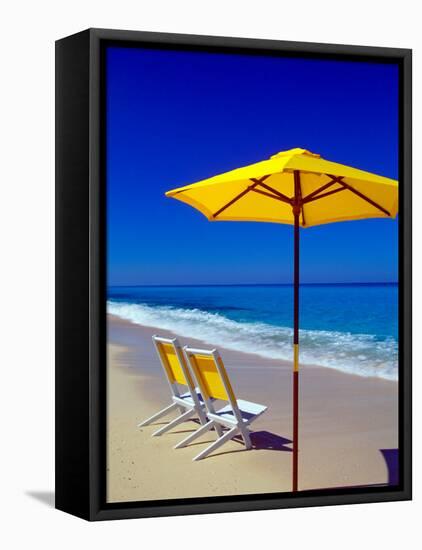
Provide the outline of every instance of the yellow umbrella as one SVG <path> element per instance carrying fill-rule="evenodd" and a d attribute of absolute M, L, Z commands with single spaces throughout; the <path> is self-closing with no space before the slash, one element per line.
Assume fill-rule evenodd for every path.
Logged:
<path fill-rule="evenodd" d="M 165 195 L 186 203 L 202 212 L 209 221 L 250 221 L 294 224 L 294 327 L 293 350 L 293 461 L 292 484 L 293 492 L 298 490 L 298 435 L 299 421 L 298 417 L 299 361 L 299 228 L 335 222 L 371 218 L 395 218 L 398 210 L 398 181 L 327 160 L 304 149 L 295 148 L 277 154 L 266 160 L 221 174 L 199 182 L 169 191 Z"/>

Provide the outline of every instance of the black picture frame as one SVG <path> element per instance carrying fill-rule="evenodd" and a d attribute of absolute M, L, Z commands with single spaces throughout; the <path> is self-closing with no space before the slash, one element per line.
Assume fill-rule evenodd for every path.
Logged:
<path fill-rule="evenodd" d="M 412 429 L 411 402 L 411 72 L 411 50 L 402 49 L 173 34 L 97 29 L 89 29 L 56 42 L 56 508 L 88 520 L 99 520 L 192 514 L 404 500 L 412 499 L 411 433 Z M 104 135 L 104 48 L 107 44 L 215 51 L 240 52 L 258 55 L 278 55 L 398 63 L 400 75 L 400 105 L 399 187 L 400 191 L 399 242 L 400 253 L 399 266 L 399 414 L 400 484 L 396 487 L 355 488 L 258 495 L 110 504 L 105 501 L 105 435 L 105 363 L 106 335 L 105 234 Z"/>

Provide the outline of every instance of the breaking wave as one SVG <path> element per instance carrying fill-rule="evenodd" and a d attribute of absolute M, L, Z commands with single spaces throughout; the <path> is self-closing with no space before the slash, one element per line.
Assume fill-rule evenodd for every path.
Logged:
<path fill-rule="evenodd" d="M 219 313 L 212 313 L 199 309 L 186 309 L 168 306 L 152 306 L 144 304 L 108 300 L 107 305 L 108 312 L 137 324 L 171 331 L 181 336 L 199 339 L 211 345 L 220 346 L 236 351 L 256 354 L 265 358 L 288 360 L 292 360 L 292 329 L 259 322 L 241 322 L 229 319 Z M 354 334 L 347 332 L 316 330 L 300 330 L 300 359 L 302 364 L 317 365 L 367 377 L 378 377 L 390 380 L 397 380 L 398 348 L 397 341 L 392 337 L 382 338 L 369 334 Z"/>

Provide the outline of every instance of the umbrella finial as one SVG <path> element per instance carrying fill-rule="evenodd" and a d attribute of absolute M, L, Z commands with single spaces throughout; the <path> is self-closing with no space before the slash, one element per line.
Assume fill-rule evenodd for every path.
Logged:
<path fill-rule="evenodd" d="M 271 159 L 280 158 L 278 157 L 292 156 L 299 155 L 308 156 L 316 158 L 320 158 L 322 156 L 305 149 L 301 148 L 294 148 L 289 150 L 279 152 L 272 156 L 271 155 Z"/>

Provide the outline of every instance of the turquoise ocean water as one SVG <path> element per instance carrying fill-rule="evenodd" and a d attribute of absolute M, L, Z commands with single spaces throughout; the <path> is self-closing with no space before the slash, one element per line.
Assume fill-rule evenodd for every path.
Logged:
<path fill-rule="evenodd" d="M 160 286 L 108 287 L 108 312 L 139 324 L 173 331 L 181 336 L 197 338 L 214 345 L 256 354 L 268 358 L 292 360 L 293 290 L 291 285 L 218 285 L 212 286 Z M 398 347 L 398 284 L 314 284 L 301 286 L 300 295 L 300 355 L 301 363 L 315 364 L 363 376 L 375 376 L 397 381 Z"/>

